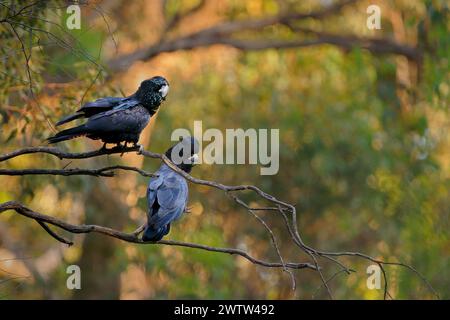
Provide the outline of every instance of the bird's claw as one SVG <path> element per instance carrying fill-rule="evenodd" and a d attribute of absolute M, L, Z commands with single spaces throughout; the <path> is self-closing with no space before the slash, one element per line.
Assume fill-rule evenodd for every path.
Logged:
<path fill-rule="evenodd" d="M 134 144 L 136 145 L 134 146 L 139 148 L 137 152 L 138 155 L 140 155 L 144 152 L 144 148 L 143 145 L 138 144 Z"/>
<path fill-rule="evenodd" d="M 184 212 L 187 213 L 191 213 L 192 211 L 192 206 L 186 206 Z"/>
<path fill-rule="evenodd" d="M 120 143 L 117 144 L 117 148 L 120 150 L 122 150 L 121 155 L 120 153 L 120 157 L 122 157 L 126 151 L 125 149 L 127 148 L 127 144 L 126 141 L 123 145 Z"/>

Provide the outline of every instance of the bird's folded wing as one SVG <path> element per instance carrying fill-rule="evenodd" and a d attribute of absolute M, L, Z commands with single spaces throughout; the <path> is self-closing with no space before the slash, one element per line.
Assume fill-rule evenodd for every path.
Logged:
<path fill-rule="evenodd" d="M 132 96 L 124 98 L 112 97 L 107 97 L 98 99 L 94 101 L 85 103 L 75 114 L 69 115 L 63 118 L 55 124 L 58 126 L 67 123 L 80 118 L 91 117 L 97 114 L 107 111 L 117 109 L 127 109 L 135 106 L 140 103 Z"/>
<path fill-rule="evenodd" d="M 158 211 L 151 216 L 149 223 L 156 228 L 162 227 L 170 222 L 179 218 L 184 211 L 188 194 L 188 188 L 185 179 L 174 172 L 172 172 L 168 178 L 167 176 L 156 191 L 156 201 L 158 201 L 159 207 Z"/>
<path fill-rule="evenodd" d="M 89 118 L 88 122 L 86 123 L 86 127 L 93 132 L 136 132 L 142 130 L 147 124 L 150 118 L 149 114 L 134 113 L 133 110 L 125 109 L 115 109 L 106 111 L 93 116 Z"/>
<path fill-rule="evenodd" d="M 89 117 L 102 112 L 110 110 L 123 109 L 127 109 L 135 106 L 139 104 L 139 101 L 133 97 L 117 98 L 119 97 L 108 97 L 104 98 L 101 98 L 91 102 L 88 102 L 81 107 L 76 113 L 82 113 Z"/>
<path fill-rule="evenodd" d="M 159 187 L 163 182 L 164 178 L 164 176 L 158 172 L 155 173 L 159 176 L 151 179 L 149 184 L 147 188 L 147 203 L 149 210 L 152 208 L 157 196 L 157 191 Z"/>
<path fill-rule="evenodd" d="M 84 104 L 77 112 L 83 112 L 91 108 L 101 108 L 110 109 L 124 101 L 124 100 L 128 98 L 112 97 L 103 97 L 105 98 L 100 98 L 94 101 L 91 101 Z"/>
<path fill-rule="evenodd" d="M 161 207 L 158 211 L 157 214 L 153 215 L 151 220 L 147 221 L 149 222 L 147 223 L 155 229 L 158 229 L 164 226 L 165 226 L 173 221 L 178 219 L 184 211 L 184 206 L 180 207 L 176 207 L 170 209 Z"/>

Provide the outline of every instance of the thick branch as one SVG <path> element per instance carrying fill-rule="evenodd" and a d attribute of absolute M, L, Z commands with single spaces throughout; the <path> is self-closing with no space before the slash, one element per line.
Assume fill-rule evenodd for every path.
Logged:
<path fill-rule="evenodd" d="M 316 39 L 273 40 L 261 39 L 257 40 L 241 39 L 234 38 L 233 34 L 244 31 L 259 31 L 267 27 L 279 24 L 291 27 L 293 22 L 309 18 L 318 19 L 338 12 L 344 7 L 355 2 L 355 0 L 347 0 L 327 8 L 309 13 L 285 13 L 265 18 L 236 21 L 228 21 L 194 33 L 167 41 L 162 40 L 156 44 L 113 59 L 108 64 L 114 70 L 119 71 L 124 70 L 136 61 L 143 61 L 148 60 L 162 53 L 172 52 L 180 50 L 186 50 L 219 44 L 233 47 L 241 50 L 254 51 L 269 49 L 280 49 L 299 48 L 326 44 L 333 45 L 346 49 L 360 47 L 374 53 L 403 55 L 412 60 L 419 61 L 421 57 L 420 49 L 385 38 L 365 38 L 352 35 L 346 36 L 327 34 L 317 35 Z"/>
<path fill-rule="evenodd" d="M 145 242 L 139 238 L 133 233 L 127 233 L 112 229 L 107 227 L 95 225 L 76 225 L 65 222 L 57 218 L 36 212 L 15 201 L 11 201 L 0 204 L 0 213 L 9 210 L 13 210 L 21 215 L 35 220 L 43 227 L 47 223 L 60 228 L 71 233 L 77 234 L 84 233 L 98 233 L 127 242 L 139 244 L 154 244 L 176 246 L 191 248 L 242 256 L 251 262 L 258 265 L 271 268 L 282 268 L 286 267 L 292 269 L 302 269 L 307 268 L 316 270 L 315 266 L 308 263 L 295 263 L 289 262 L 284 264 L 264 261 L 253 257 L 243 250 L 232 248 L 225 248 L 213 247 L 200 244 L 169 240 L 163 240 L 156 242 Z M 67 244 L 67 240 L 57 235 L 46 227 L 44 228 L 51 236 L 60 241 Z"/>
<path fill-rule="evenodd" d="M 127 152 L 139 151 L 139 147 L 133 147 L 105 149 L 101 149 L 93 151 L 81 153 L 75 153 L 65 152 L 57 148 L 53 147 L 29 147 L 21 149 L 8 153 L 4 154 L 0 156 L 0 162 L 2 162 L 18 156 L 29 154 L 38 153 L 44 153 L 52 155 L 57 157 L 60 159 L 83 159 L 95 157 L 103 155 L 119 154 Z"/>
<path fill-rule="evenodd" d="M 133 62 L 147 60 L 165 52 L 171 52 L 179 50 L 186 50 L 216 44 L 227 44 L 227 37 L 234 33 L 243 31 L 254 30 L 260 30 L 266 27 L 278 24 L 285 24 L 293 21 L 311 18 L 318 19 L 333 14 L 337 13 L 344 7 L 350 4 L 357 2 L 357 0 L 346 0 L 331 6 L 327 8 L 308 13 L 289 12 L 259 19 L 255 19 L 236 21 L 230 21 L 224 22 L 212 27 L 166 42 L 162 41 L 156 44 L 116 58 L 112 59 L 108 64 L 112 70 L 122 71 L 128 68 Z"/>
<path fill-rule="evenodd" d="M 345 49 L 349 49 L 359 47 L 366 49 L 373 53 L 390 54 L 396 54 L 403 55 L 412 60 L 417 61 L 421 56 L 420 49 L 399 43 L 389 39 L 377 38 L 359 38 L 355 36 L 340 36 L 336 35 L 319 37 L 312 40 L 299 39 L 291 40 L 243 40 L 230 37 L 214 36 L 205 36 L 198 34 L 189 36 L 178 38 L 171 41 L 158 44 L 145 49 L 142 49 L 130 54 L 113 59 L 110 63 L 112 69 L 118 71 L 124 70 L 130 66 L 133 62 L 148 60 L 162 53 L 166 53 L 181 50 L 190 50 L 195 48 L 221 44 L 247 51 L 257 51 L 269 49 L 286 49 L 307 47 L 327 44 L 337 46 Z"/>
<path fill-rule="evenodd" d="M 64 176 L 83 175 L 102 177 L 113 177 L 115 174 L 115 170 L 133 171 L 137 172 L 143 176 L 147 177 L 151 177 L 156 176 L 153 174 L 135 167 L 127 166 L 117 165 L 115 166 L 111 166 L 98 169 L 81 169 L 77 168 L 67 169 L 0 169 L 0 175 L 12 176 L 35 175 L 60 175 Z"/>

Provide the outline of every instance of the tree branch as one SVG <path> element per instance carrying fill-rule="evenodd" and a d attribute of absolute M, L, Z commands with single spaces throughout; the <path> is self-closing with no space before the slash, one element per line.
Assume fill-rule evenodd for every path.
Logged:
<path fill-rule="evenodd" d="M 390 295 L 388 291 L 388 282 L 384 266 L 392 265 L 406 268 L 417 275 L 437 298 L 440 297 L 424 276 L 413 267 L 407 264 L 398 262 L 386 262 L 358 252 L 330 252 L 315 249 L 305 244 L 300 235 L 298 228 L 296 208 L 292 205 L 277 198 L 252 185 L 225 185 L 221 183 L 196 178 L 180 169 L 168 159 L 165 155 L 143 150 L 134 146 L 132 147 L 117 147 L 110 149 L 103 148 L 98 150 L 80 153 L 71 153 L 62 151 L 56 148 L 44 147 L 32 147 L 20 149 L 0 156 L 0 163 L 27 154 L 41 153 L 48 154 L 63 159 L 83 159 L 113 154 L 122 154 L 128 152 L 135 152 L 146 157 L 162 160 L 166 165 L 192 183 L 207 186 L 221 190 L 228 194 L 233 200 L 256 218 L 270 234 L 273 246 L 280 260 L 279 263 L 265 261 L 254 258 L 244 251 L 239 249 L 210 247 L 206 245 L 167 240 L 156 242 L 143 242 L 138 236 L 142 227 L 131 233 L 126 233 L 102 226 L 94 225 L 73 225 L 53 217 L 36 212 L 15 201 L 11 201 L 0 204 L 0 213 L 7 210 L 13 210 L 22 215 L 35 220 L 54 238 L 59 241 L 70 245 L 71 241 L 64 238 L 53 232 L 46 224 L 50 224 L 72 233 L 98 233 L 128 242 L 139 244 L 149 243 L 156 244 L 179 246 L 224 253 L 240 255 L 253 263 L 266 267 L 281 268 L 289 274 L 294 288 L 295 288 L 295 278 L 290 270 L 308 268 L 318 272 L 323 286 L 327 290 L 329 297 L 333 298 L 329 283 L 332 279 L 326 279 L 317 258 L 329 260 L 338 266 L 343 273 L 350 274 L 355 271 L 347 267 L 338 260 L 342 257 L 357 257 L 378 264 L 382 270 L 385 285 L 384 294 L 385 299 Z M 297 247 L 311 259 L 312 263 L 304 263 L 284 262 L 272 230 L 260 217 L 255 214 L 256 210 L 261 211 L 278 212 L 284 220 L 293 244 Z M 132 170 L 146 176 L 151 174 L 137 168 L 122 166 L 115 166 L 99 169 L 70 169 L 53 171 L 67 176 L 67 170 L 71 170 L 73 174 L 84 174 L 88 172 L 107 173 L 114 169 Z M 237 196 L 237 192 L 251 191 L 261 198 L 269 202 L 271 206 L 253 208 Z M 34 174 L 40 170 L 52 170 L 50 169 L 24 169 L 21 174 Z M 86 170 L 77 172 L 73 170 Z"/>
<path fill-rule="evenodd" d="M 308 13 L 285 13 L 265 18 L 224 22 L 212 27 L 167 41 L 162 37 L 158 43 L 112 59 L 108 63 L 111 69 L 117 71 L 123 71 L 136 61 L 143 61 L 148 60 L 162 53 L 172 52 L 180 50 L 188 50 L 196 48 L 220 44 L 247 51 L 256 51 L 270 49 L 280 49 L 299 48 L 326 44 L 333 45 L 346 49 L 360 47 L 373 53 L 402 55 L 413 61 L 420 61 L 422 55 L 420 49 L 385 38 L 364 38 L 353 35 L 343 36 L 335 34 L 316 34 L 316 39 L 297 38 L 292 40 L 240 39 L 234 38 L 233 34 L 244 31 L 260 31 L 267 27 L 275 25 L 285 25 L 295 31 L 291 23 L 307 19 L 319 19 L 339 12 L 343 8 L 358 1 L 356 0 L 346 0 L 324 9 Z"/>
<path fill-rule="evenodd" d="M 53 147 L 26 147 L 6 154 L 0 155 L 0 162 L 1 162 L 23 155 L 37 153 L 42 153 L 49 154 L 55 156 L 60 159 L 83 159 L 95 157 L 104 155 L 119 154 L 128 152 L 139 151 L 139 147 L 130 147 L 122 148 L 116 147 L 109 149 L 101 149 L 93 151 L 80 153 L 73 153 L 65 152 L 57 148 Z"/>
<path fill-rule="evenodd" d="M 112 229 L 107 227 L 95 225 L 76 225 L 65 222 L 57 218 L 36 212 L 15 201 L 10 201 L 0 204 L 0 213 L 10 210 L 13 210 L 21 215 L 35 220 L 54 238 L 63 243 L 71 245 L 72 242 L 57 235 L 44 224 L 47 223 L 60 228 L 71 233 L 77 234 L 88 233 L 98 233 L 127 242 L 139 244 L 154 244 L 176 246 L 185 247 L 209 251 L 241 256 L 255 264 L 271 268 L 279 268 L 302 269 L 307 268 L 315 270 L 314 266 L 308 263 L 295 263 L 289 262 L 284 264 L 264 261 L 253 257 L 243 250 L 231 248 L 223 248 L 185 242 L 169 240 L 163 240 L 156 242 L 146 242 L 137 237 L 134 233 L 127 233 Z"/>
<path fill-rule="evenodd" d="M 60 175 L 64 176 L 83 175 L 102 177 L 111 177 L 115 176 L 115 170 L 134 171 L 145 177 L 154 177 L 155 175 L 144 170 L 135 167 L 127 166 L 117 165 L 115 166 L 111 166 L 98 169 L 81 169 L 77 168 L 69 169 L 9 169 L 0 169 L 0 175 L 12 176 L 35 175 Z"/>
<path fill-rule="evenodd" d="M 182 21 L 188 17 L 191 16 L 199 11 L 205 6 L 207 1 L 205 0 L 200 0 L 196 5 L 188 9 L 187 11 L 183 12 L 178 12 L 172 17 L 167 21 L 164 29 L 161 35 L 160 39 L 164 39 L 162 38 L 171 30 L 175 29 L 180 23 Z M 165 0 L 163 5 L 164 9 L 164 15 L 167 16 L 166 12 L 167 0 Z"/>

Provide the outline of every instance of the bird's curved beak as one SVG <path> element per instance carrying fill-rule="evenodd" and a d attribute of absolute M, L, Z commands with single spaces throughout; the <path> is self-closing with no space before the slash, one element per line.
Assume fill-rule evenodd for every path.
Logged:
<path fill-rule="evenodd" d="M 188 161 L 192 164 L 194 165 L 199 163 L 199 158 L 198 154 L 194 154 L 194 155 L 188 158 Z"/>
<path fill-rule="evenodd" d="M 163 100 L 165 100 L 167 95 L 169 91 L 169 85 L 163 85 L 159 91 L 161 94 Z"/>

